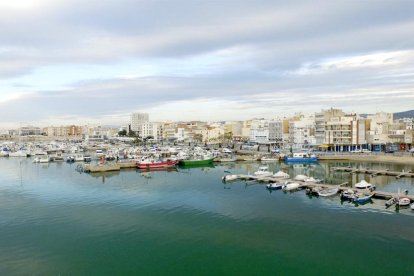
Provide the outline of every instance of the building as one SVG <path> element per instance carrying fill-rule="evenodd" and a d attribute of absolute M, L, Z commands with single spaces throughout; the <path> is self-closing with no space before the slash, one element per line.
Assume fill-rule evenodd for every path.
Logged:
<path fill-rule="evenodd" d="M 153 123 L 147 122 L 149 123 L 144 123 L 141 125 L 140 136 L 144 138 L 151 137 L 155 140 L 163 140 L 163 124 L 159 123 Z"/>
<path fill-rule="evenodd" d="M 18 135 L 21 136 L 37 135 L 41 135 L 42 133 L 42 132 L 41 128 L 37 127 L 29 126 L 25 126 L 27 127 L 22 127 L 17 130 Z"/>
<path fill-rule="evenodd" d="M 145 113 L 132 113 L 131 116 L 131 121 L 130 123 L 131 127 L 131 131 L 138 132 L 137 134 L 140 135 L 141 127 L 144 124 L 149 122 L 149 114 Z"/>
<path fill-rule="evenodd" d="M 270 121 L 268 126 L 269 132 L 268 139 L 270 144 L 271 143 L 277 144 L 280 146 L 283 142 L 283 121 L 279 120 L 274 120 L 276 121 Z"/>

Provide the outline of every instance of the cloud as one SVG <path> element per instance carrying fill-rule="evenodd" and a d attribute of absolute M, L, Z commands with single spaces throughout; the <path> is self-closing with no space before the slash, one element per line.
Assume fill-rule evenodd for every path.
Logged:
<path fill-rule="evenodd" d="M 137 110 L 152 110 L 161 119 L 165 113 L 169 118 L 181 118 L 185 110 L 194 110 L 190 114 L 201 119 L 272 116 L 280 111 L 289 112 L 303 110 L 302 104 L 306 102 L 309 109 L 314 110 L 334 106 L 349 108 L 359 108 L 362 112 L 374 106 L 391 110 L 410 108 L 410 94 L 413 90 L 414 58 L 414 20 L 411 13 L 414 4 L 408 1 L 380 2 L 318 1 L 215 1 L 152 1 L 114 0 L 108 1 L 52 0 L 30 1 L 16 0 L 0 7 L 0 39 L 0 124 L 27 120 L 28 116 L 18 110 L 30 111 L 30 120 L 46 122 L 66 122 L 70 120 L 117 121 L 121 122 L 127 113 Z M 368 107 L 361 102 L 355 103 L 354 97 L 370 101 Z M 394 96 L 395 102 L 387 102 L 387 92 Z M 120 114 L 116 119 L 109 114 Z"/>

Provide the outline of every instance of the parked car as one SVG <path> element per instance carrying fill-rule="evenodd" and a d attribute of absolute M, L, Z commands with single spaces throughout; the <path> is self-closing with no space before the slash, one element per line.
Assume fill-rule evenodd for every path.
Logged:
<path fill-rule="evenodd" d="M 362 151 L 360 152 L 365 153 L 370 153 L 373 152 L 367 149 L 362 149 Z"/>
<path fill-rule="evenodd" d="M 408 151 L 411 153 L 414 153 L 414 148 L 412 148 Z"/>
<path fill-rule="evenodd" d="M 352 150 L 351 153 L 360 153 L 363 151 L 360 149 L 354 149 L 356 150 Z"/>
<path fill-rule="evenodd" d="M 391 149 L 387 149 L 386 151 L 385 149 L 385 153 L 394 153 L 395 151 Z"/>
<path fill-rule="evenodd" d="M 233 151 L 227 148 L 223 148 L 222 151 L 224 153 L 226 153 L 231 154 L 232 152 Z"/>

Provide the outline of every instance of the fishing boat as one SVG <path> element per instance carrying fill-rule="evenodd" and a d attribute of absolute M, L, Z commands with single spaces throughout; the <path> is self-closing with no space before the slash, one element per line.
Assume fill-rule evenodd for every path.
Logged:
<path fill-rule="evenodd" d="M 200 158 L 194 159 L 189 159 L 181 160 L 179 161 L 179 165 L 186 166 L 203 165 L 208 165 L 213 163 L 214 159 L 214 157 L 204 157 Z"/>
<path fill-rule="evenodd" d="M 156 160 L 158 161 L 151 159 L 146 159 L 139 162 L 137 162 L 137 168 L 142 169 L 162 168 L 168 167 L 172 167 L 176 165 L 177 164 L 177 160 Z"/>
<path fill-rule="evenodd" d="M 326 197 L 333 196 L 337 194 L 339 190 L 339 188 L 337 187 L 328 187 L 330 188 L 321 189 L 318 193 L 319 196 Z"/>
<path fill-rule="evenodd" d="M 286 162 L 290 162 L 307 163 L 318 162 L 318 158 L 316 155 L 312 155 L 308 153 L 305 153 L 301 152 L 299 153 L 293 153 L 293 155 L 291 156 L 285 156 L 285 160 Z"/>

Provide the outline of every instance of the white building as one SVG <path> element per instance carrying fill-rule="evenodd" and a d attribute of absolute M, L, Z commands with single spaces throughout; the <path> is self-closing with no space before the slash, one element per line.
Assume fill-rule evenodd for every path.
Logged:
<path fill-rule="evenodd" d="M 139 132 L 140 132 L 140 136 L 144 138 L 147 137 L 153 137 L 154 140 L 161 140 L 163 137 L 163 125 L 160 123 L 151 123 L 147 122 L 149 123 L 143 123 Z"/>
<path fill-rule="evenodd" d="M 131 116 L 131 130 L 135 132 L 139 132 L 137 133 L 140 134 L 141 128 L 142 125 L 149 122 L 149 115 L 146 113 L 132 113 Z"/>

